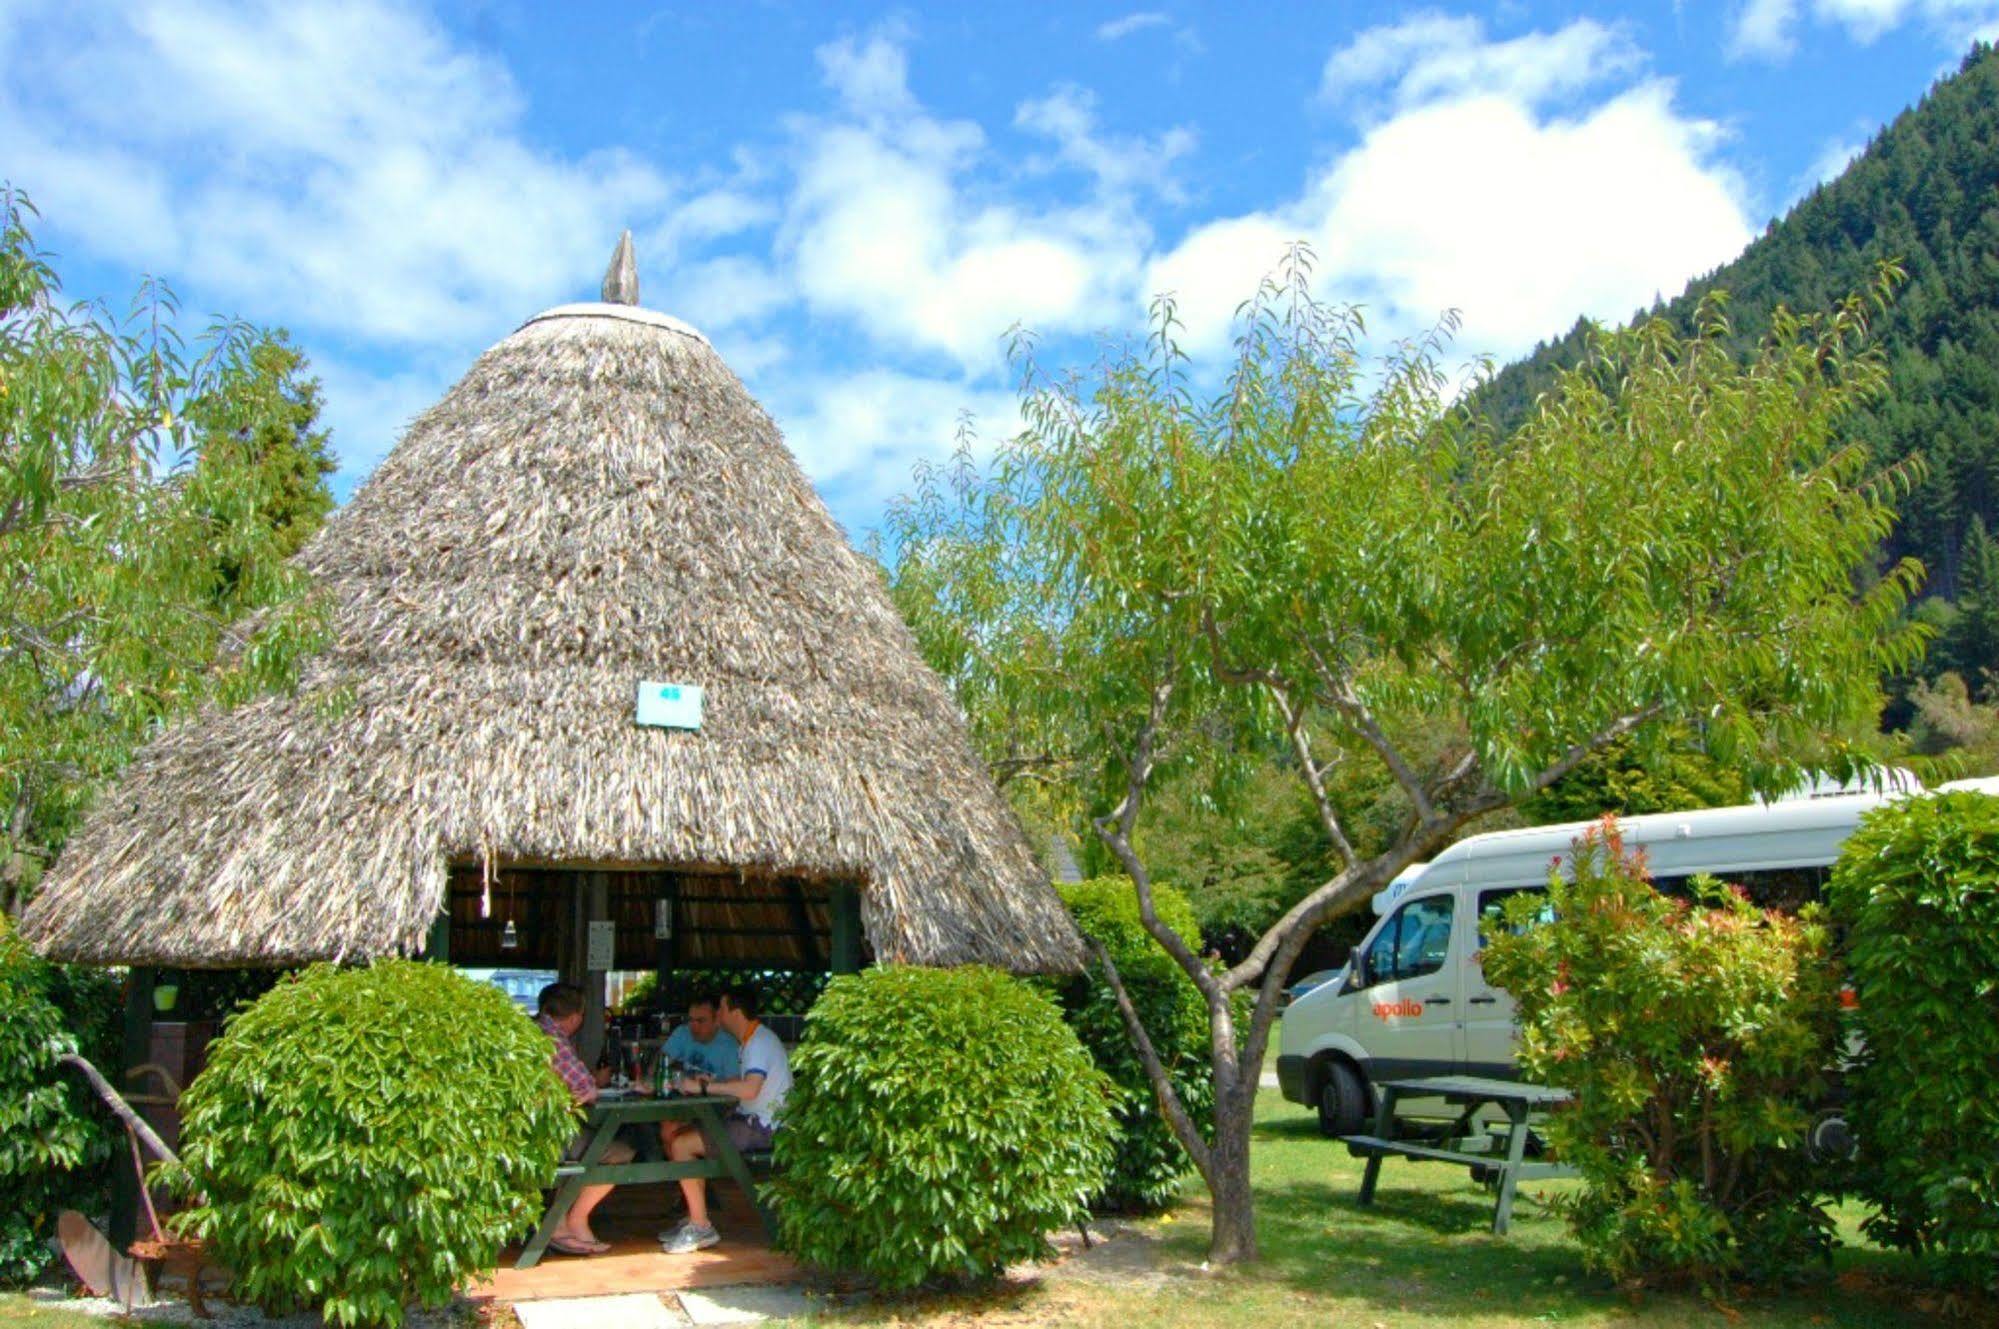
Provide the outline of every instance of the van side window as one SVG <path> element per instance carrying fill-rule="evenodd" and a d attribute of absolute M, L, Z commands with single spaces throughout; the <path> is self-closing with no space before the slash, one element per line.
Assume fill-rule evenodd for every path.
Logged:
<path fill-rule="evenodd" d="M 1366 984 L 1371 985 L 1419 977 L 1442 969 L 1449 953 L 1454 897 L 1447 894 L 1418 899 L 1405 904 L 1393 914 L 1371 941 L 1364 956 Z"/>
<path fill-rule="evenodd" d="M 1546 895 L 1543 887 L 1510 887 L 1485 890 L 1478 893 L 1478 945 L 1481 950 L 1488 946 L 1494 937 L 1507 929 L 1502 917 L 1507 902 L 1521 895 Z M 1544 908 L 1541 914 L 1545 920 L 1549 912 Z"/>
<path fill-rule="evenodd" d="M 1721 869 L 1709 874 L 1721 881 L 1739 886 L 1746 892 L 1751 902 L 1761 908 L 1773 908 L 1792 915 L 1805 905 L 1822 899 L 1824 886 L 1830 874 L 1828 867 L 1790 867 L 1747 871 Z M 1690 895 L 1690 878 L 1683 876 L 1655 878 L 1655 887 L 1665 894 L 1681 897 Z"/>

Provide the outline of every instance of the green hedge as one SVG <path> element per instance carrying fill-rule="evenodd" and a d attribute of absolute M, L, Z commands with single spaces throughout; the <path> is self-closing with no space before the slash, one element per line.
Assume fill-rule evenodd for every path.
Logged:
<path fill-rule="evenodd" d="M 1834 1238 L 1820 1182 L 1804 1147 L 1813 1108 L 1823 1100 L 1836 1040 L 1838 975 L 1826 929 L 1811 907 L 1798 917 L 1758 909 L 1732 888 L 1696 879 L 1697 901 L 1667 898 L 1655 891 L 1640 862 L 1624 856 L 1612 822 L 1576 847 L 1573 882 L 1554 875 L 1546 898 L 1524 895 L 1509 904 L 1508 923 L 1483 951 L 1484 973 L 1519 1003 L 1520 1067 L 1528 1079 L 1573 1089 L 1575 1102 L 1550 1117 L 1545 1134 L 1560 1158 L 1581 1170 L 1580 1190 L 1558 1197 L 1589 1265 L 1622 1280 L 1691 1281 L 1712 1288 L 1731 1281 L 1776 1282 L 1823 1268 Z"/>
<path fill-rule="evenodd" d="M 1999 1293 L 1999 797 L 1961 792 L 1900 800 L 1869 815 L 1848 843 L 1826 889 L 1830 908 L 1846 934 L 1846 957 L 1858 1004 L 1851 1017 L 1863 1043 L 1850 1076 L 1852 1121 L 1859 1139 L 1858 1184 L 1879 1211 L 1868 1231 L 1880 1241 L 1924 1254 L 1944 1281 Z"/>
<path fill-rule="evenodd" d="M 1194 983 L 1142 927 L 1132 882 L 1121 875 L 1062 886 L 1061 895 L 1082 932 L 1107 949 L 1181 1101 L 1205 1136 L 1212 1134 L 1213 1096 L 1207 1007 Z M 1093 960 L 1082 976 L 1059 985 L 1065 1015 L 1092 1059 L 1117 1085 L 1115 1155 L 1108 1182 L 1096 1202 L 1101 1209 L 1154 1210 L 1172 1201 L 1192 1164 L 1157 1107 L 1157 1099 L 1117 1006 L 1115 993 Z M 1192 906 L 1178 891 L 1160 885 L 1153 890 L 1160 919 L 1189 939 L 1200 936 Z"/>
<path fill-rule="evenodd" d="M 388 960 L 362 970 L 320 965 L 278 985 L 235 1017 L 183 1099 L 182 1184 L 202 1199 L 175 1223 L 211 1244 L 218 1262 L 236 1271 L 235 1293 L 274 1314 L 315 1307 L 336 1325 L 397 1325 L 411 1301 L 443 1305 L 461 1279 L 491 1265 L 504 1243 L 540 1215 L 540 1194 L 577 1126 L 570 1095 L 550 1068 L 550 1042 L 497 987 L 465 979 L 443 965 Z"/>
<path fill-rule="evenodd" d="M 774 1188 L 783 1245 L 807 1262 L 828 1270 L 861 1272 L 885 1289 L 909 1289 L 936 1278 L 983 1279 L 1046 1251 L 1046 1233 L 1082 1220 L 1103 1183 L 1110 1156 L 1112 1085 L 1093 1065 L 1051 1001 L 1029 985 L 992 969 L 891 967 L 833 979 L 813 1010 L 793 1059 L 796 1083 L 779 1121 Z"/>
<path fill-rule="evenodd" d="M 48 1244 L 57 1210 L 68 1205 L 96 1210 L 115 1138 L 109 1121 L 78 1074 L 57 1062 L 62 1054 L 81 1050 L 95 1059 L 104 1057 L 107 1030 L 114 1029 L 119 1006 L 114 982 L 97 971 L 72 971 L 40 961 L 14 934 L 5 918 L 0 916 L 0 1287 L 32 1281 L 52 1260 Z"/>

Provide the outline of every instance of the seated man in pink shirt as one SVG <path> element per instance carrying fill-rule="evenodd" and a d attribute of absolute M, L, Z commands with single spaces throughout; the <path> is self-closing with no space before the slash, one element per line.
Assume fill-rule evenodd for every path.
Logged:
<path fill-rule="evenodd" d="M 608 1067 L 592 1074 L 575 1051 L 572 1039 L 583 1023 L 583 993 L 573 985 L 558 983 L 546 986 L 539 995 L 538 1025 L 552 1038 L 551 1066 L 579 1104 L 588 1105 L 596 1100 L 600 1086 L 610 1078 Z M 610 1183 L 585 1186 L 549 1242 L 551 1248 L 567 1254 L 586 1256 L 602 1254 L 611 1248 L 596 1237 L 588 1220 L 599 1203 L 615 1188 Z M 633 1147 L 621 1140 L 613 1142 L 600 1161 L 617 1165 L 633 1160 Z M 585 1141 L 580 1132 L 568 1151 L 568 1161 L 580 1160 Z"/>

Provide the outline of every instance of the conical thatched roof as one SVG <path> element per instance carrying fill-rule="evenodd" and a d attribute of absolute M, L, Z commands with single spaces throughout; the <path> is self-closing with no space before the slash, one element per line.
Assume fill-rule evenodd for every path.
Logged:
<path fill-rule="evenodd" d="M 582 304 L 549 310 L 485 353 L 300 555 L 332 602 L 332 646 L 308 668 L 300 693 L 199 716 L 150 742 L 69 844 L 24 919 L 24 933 L 47 955 L 79 961 L 190 966 L 268 965 L 416 950 L 439 912 L 451 861 L 748 869 L 859 882 L 866 935 L 881 960 L 942 964 L 982 961 L 1024 972 L 1075 968 L 1080 946 L 1054 891 L 973 751 L 947 690 L 921 661 L 875 570 L 851 549 L 762 410 L 703 337 L 672 319 L 624 304 Z M 633 704 L 640 679 L 704 685 L 707 710 L 699 732 L 638 727 Z"/>

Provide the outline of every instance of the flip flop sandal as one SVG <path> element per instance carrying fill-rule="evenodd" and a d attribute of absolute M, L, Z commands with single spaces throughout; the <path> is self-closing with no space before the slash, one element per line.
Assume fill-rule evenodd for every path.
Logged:
<path fill-rule="evenodd" d="M 550 1240 L 549 1247 L 561 1253 L 574 1256 L 592 1256 L 604 1254 L 611 1249 L 609 1244 L 601 1241 L 587 1243 L 564 1237 L 555 1237 Z"/>

